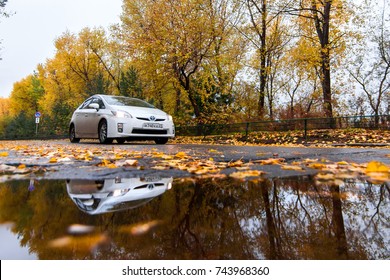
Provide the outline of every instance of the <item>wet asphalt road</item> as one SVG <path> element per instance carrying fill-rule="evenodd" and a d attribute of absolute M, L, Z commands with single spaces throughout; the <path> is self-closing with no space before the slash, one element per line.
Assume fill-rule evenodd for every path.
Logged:
<path fill-rule="evenodd" d="M 108 145 L 102 145 L 93 141 L 85 141 L 78 144 L 72 144 L 67 140 L 56 140 L 54 141 L 35 141 L 31 142 L 25 141 L 24 144 L 34 143 L 34 145 L 40 144 L 44 145 L 53 144 L 59 147 L 65 147 L 78 148 L 86 150 L 91 149 L 100 149 L 109 150 L 147 153 L 151 151 L 172 155 L 183 152 L 195 159 L 206 160 L 212 157 L 214 161 L 221 161 L 226 162 L 239 160 L 240 159 L 245 162 L 275 158 L 284 158 L 286 163 L 290 163 L 307 159 L 312 159 L 327 160 L 333 162 L 345 161 L 351 163 L 366 163 L 375 160 L 390 165 L 390 149 L 386 148 L 355 148 L 333 147 L 328 148 L 306 147 L 253 146 L 213 145 L 177 144 L 156 145 L 148 143 L 134 143 L 132 142 L 121 145 L 116 144 Z M 52 170 L 39 175 L 43 178 L 54 179 L 71 179 L 78 178 L 89 179 L 113 177 L 119 176 L 126 177 L 156 176 L 165 177 L 174 177 L 176 178 L 193 176 L 187 172 L 175 169 L 163 170 L 155 170 L 150 168 L 157 159 L 147 158 L 139 160 L 141 165 L 145 167 L 141 170 L 136 169 L 120 168 L 109 169 L 105 168 L 96 168 L 96 161 L 86 162 L 74 162 L 70 164 L 57 163 L 48 165 L 46 161 L 35 158 L 31 159 L 21 158 L 20 155 L 11 153 L 7 158 L 0 158 L 0 164 L 9 164 L 15 166 L 22 163 L 28 166 L 50 166 Z M 307 169 L 303 171 L 284 170 L 276 165 L 263 165 L 254 167 L 266 172 L 266 177 L 286 177 L 299 175 L 316 174 L 317 170 Z M 231 167 L 221 173 L 227 173 L 232 172 Z"/>

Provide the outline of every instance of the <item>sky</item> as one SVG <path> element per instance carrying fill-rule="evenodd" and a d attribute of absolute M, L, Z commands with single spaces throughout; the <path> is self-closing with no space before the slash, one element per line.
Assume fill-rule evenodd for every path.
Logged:
<path fill-rule="evenodd" d="M 0 40 L 2 41 L 0 45 L 0 97 L 8 97 L 12 90 L 13 84 L 33 73 L 39 63 L 45 63 L 47 59 L 54 57 L 55 52 L 54 41 L 66 31 L 77 33 L 85 27 L 108 27 L 112 24 L 121 22 L 119 18 L 122 8 L 122 0 L 18 0 L 9 0 L 6 6 L 6 11 L 14 14 L 8 18 L 0 17 Z"/>

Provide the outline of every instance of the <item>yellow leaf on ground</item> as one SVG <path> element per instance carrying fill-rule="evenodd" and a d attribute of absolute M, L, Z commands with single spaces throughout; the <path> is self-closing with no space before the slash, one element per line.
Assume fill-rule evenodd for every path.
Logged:
<path fill-rule="evenodd" d="M 137 160 L 126 160 L 124 166 L 137 166 L 138 162 Z"/>
<path fill-rule="evenodd" d="M 0 152 L 0 157 L 8 157 L 9 153 L 8 155 L 8 152 Z"/>
<path fill-rule="evenodd" d="M 188 157 L 188 155 L 184 152 L 179 152 L 174 156 L 177 158 L 183 159 Z"/>
<path fill-rule="evenodd" d="M 260 162 L 261 165 L 277 165 L 281 164 L 286 160 L 283 158 L 268 158 L 270 159 L 255 161 L 256 162 Z"/>
<path fill-rule="evenodd" d="M 309 164 L 308 167 L 315 169 L 325 169 L 326 167 L 326 165 L 325 164 L 317 163 L 311 163 L 313 164 Z"/>
<path fill-rule="evenodd" d="M 51 158 L 50 157 L 49 163 L 57 163 L 58 159 L 57 161 L 57 158 L 53 158 L 55 157 Z"/>

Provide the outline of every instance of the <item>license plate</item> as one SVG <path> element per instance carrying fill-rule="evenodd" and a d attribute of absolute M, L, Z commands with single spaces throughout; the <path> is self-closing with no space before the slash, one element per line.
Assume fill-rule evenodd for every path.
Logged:
<path fill-rule="evenodd" d="M 149 177 L 141 178 L 140 181 L 145 182 L 157 182 L 161 180 L 161 177 L 157 177 L 157 176 L 155 177 Z"/>
<path fill-rule="evenodd" d="M 163 125 L 158 123 L 144 123 L 143 126 L 143 128 L 152 128 L 159 129 L 163 128 Z"/>

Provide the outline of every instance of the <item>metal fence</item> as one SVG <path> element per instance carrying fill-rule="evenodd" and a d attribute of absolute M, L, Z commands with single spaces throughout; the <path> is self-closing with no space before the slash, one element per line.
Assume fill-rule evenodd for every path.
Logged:
<path fill-rule="evenodd" d="M 249 122 L 226 124 L 201 124 L 194 126 L 176 126 L 176 135 L 183 136 L 196 136 L 219 135 L 237 133 L 242 133 L 247 135 L 251 132 L 266 131 L 282 131 L 303 130 L 305 134 L 308 130 L 323 129 L 337 129 L 354 128 L 377 129 L 390 130 L 390 115 L 382 115 L 378 116 L 349 116 L 329 118 L 312 118 L 294 119 L 270 121 Z"/>

